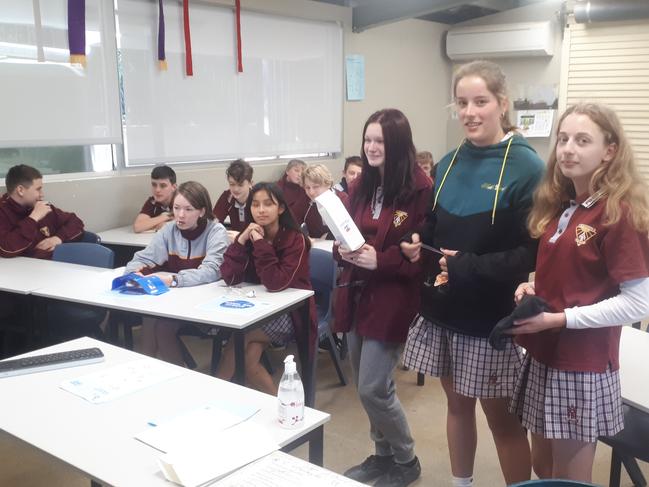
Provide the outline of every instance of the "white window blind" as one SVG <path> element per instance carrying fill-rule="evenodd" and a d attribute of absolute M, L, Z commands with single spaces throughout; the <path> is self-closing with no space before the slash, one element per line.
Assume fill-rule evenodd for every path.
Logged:
<path fill-rule="evenodd" d="M 581 101 L 596 101 L 604 103 L 616 110 L 631 141 L 639 167 L 645 178 L 649 179 L 649 22 L 645 20 L 637 21 L 583 24 L 570 22 L 566 30 L 564 57 L 564 66 L 562 70 L 562 98 L 561 109 Z"/>
<path fill-rule="evenodd" d="M 127 165 L 167 162 L 187 162 L 306 153 L 340 152 L 342 137 L 342 29 L 336 23 L 287 18 L 245 11 L 241 15 L 244 73 L 236 74 L 234 15 L 232 9 L 190 1 L 190 19 L 194 77 L 184 75 L 185 55 L 181 2 L 165 2 L 166 48 L 168 71 L 160 71 L 157 62 L 157 3 L 138 0 L 116 0 L 125 109 L 125 136 Z"/>
<path fill-rule="evenodd" d="M 121 143 L 121 127 L 118 92 L 114 21 L 112 2 L 101 0 L 86 0 L 86 40 L 87 68 L 69 65 L 67 29 L 67 0 L 0 0 L 0 140 L 0 148 L 84 145 Z"/>

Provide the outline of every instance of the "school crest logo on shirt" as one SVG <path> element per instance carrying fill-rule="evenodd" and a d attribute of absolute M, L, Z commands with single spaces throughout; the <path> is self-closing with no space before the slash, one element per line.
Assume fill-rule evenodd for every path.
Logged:
<path fill-rule="evenodd" d="M 400 210 L 396 210 L 394 214 L 393 220 L 393 224 L 395 228 L 400 226 L 407 218 L 408 217 L 408 213 Z"/>
<path fill-rule="evenodd" d="M 51 235 L 50 231 L 48 226 L 44 226 L 39 229 L 42 234 L 47 238 L 49 238 Z"/>
<path fill-rule="evenodd" d="M 576 238 L 575 240 L 578 246 L 583 246 L 586 242 L 597 234 L 596 229 L 588 225 L 584 224 L 579 224 L 576 228 Z"/>

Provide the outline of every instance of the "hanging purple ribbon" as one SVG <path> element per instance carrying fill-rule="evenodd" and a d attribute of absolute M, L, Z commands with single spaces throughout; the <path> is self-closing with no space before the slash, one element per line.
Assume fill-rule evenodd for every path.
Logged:
<path fill-rule="evenodd" d="M 164 15 L 163 0 L 158 0 L 159 4 L 159 14 L 158 37 L 158 56 L 159 66 L 161 70 L 167 70 L 167 64 L 165 50 L 165 26 Z"/>
<path fill-rule="evenodd" d="M 68 0 L 68 33 L 70 56 L 70 63 L 79 63 L 85 66 L 86 62 L 85 41 L 85 0 Z"/>

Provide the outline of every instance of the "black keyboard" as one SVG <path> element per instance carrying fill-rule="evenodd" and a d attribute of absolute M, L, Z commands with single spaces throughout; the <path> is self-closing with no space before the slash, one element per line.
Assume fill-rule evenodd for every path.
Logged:
<path fill-rule="evenodd" d="M 88 364 L 99 362 L 104 360 L 104 356 L 102 352 L 99 348 L 92 348 L 73 350 L 63 352 L 38 355 L 15 359 L 0 361 L 0 378 L 62 368 Z"/>

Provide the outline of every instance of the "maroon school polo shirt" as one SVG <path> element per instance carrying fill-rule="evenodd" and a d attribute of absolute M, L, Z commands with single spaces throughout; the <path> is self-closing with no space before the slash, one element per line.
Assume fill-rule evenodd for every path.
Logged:
<path fill-rule="evenodd" d="M 584 197 L 570 203 L 559 216 L 552 221 L 540 241 L 535 279 L 536 294 L 546 299 L 553 311 L 558 312 L 570 307 L 590 305 L 619 294 L 619 284 L 630 280 L 649 277 L 649 239 L 647 235 L 635 230 L 627 216 L 626 206 L 621 219 L 613 225 L 604 225 L 606 198 L 599 199 L 589 209 Z M 619 343 L 621 327 L 614 326 L 595 329 L 573 329 L 547 330 L 539 333 L 519 336 L 516 341 L 528 350 L 532 357 L 543 364 L 560 370 L 590 372 L 604 372 L 609 364 L 612 370 L 619 369 Z"/>
<path fill-rule="evenodd" d="M 155 217 L 164 213 L 169 213 L 171 210 L 167 207 L 165 207 L 159 203 L 155 201 L 154 197 L 149 197 L 145 202 L 140 211 L 140 213 L 148 215 L 150 217 Z"/>

